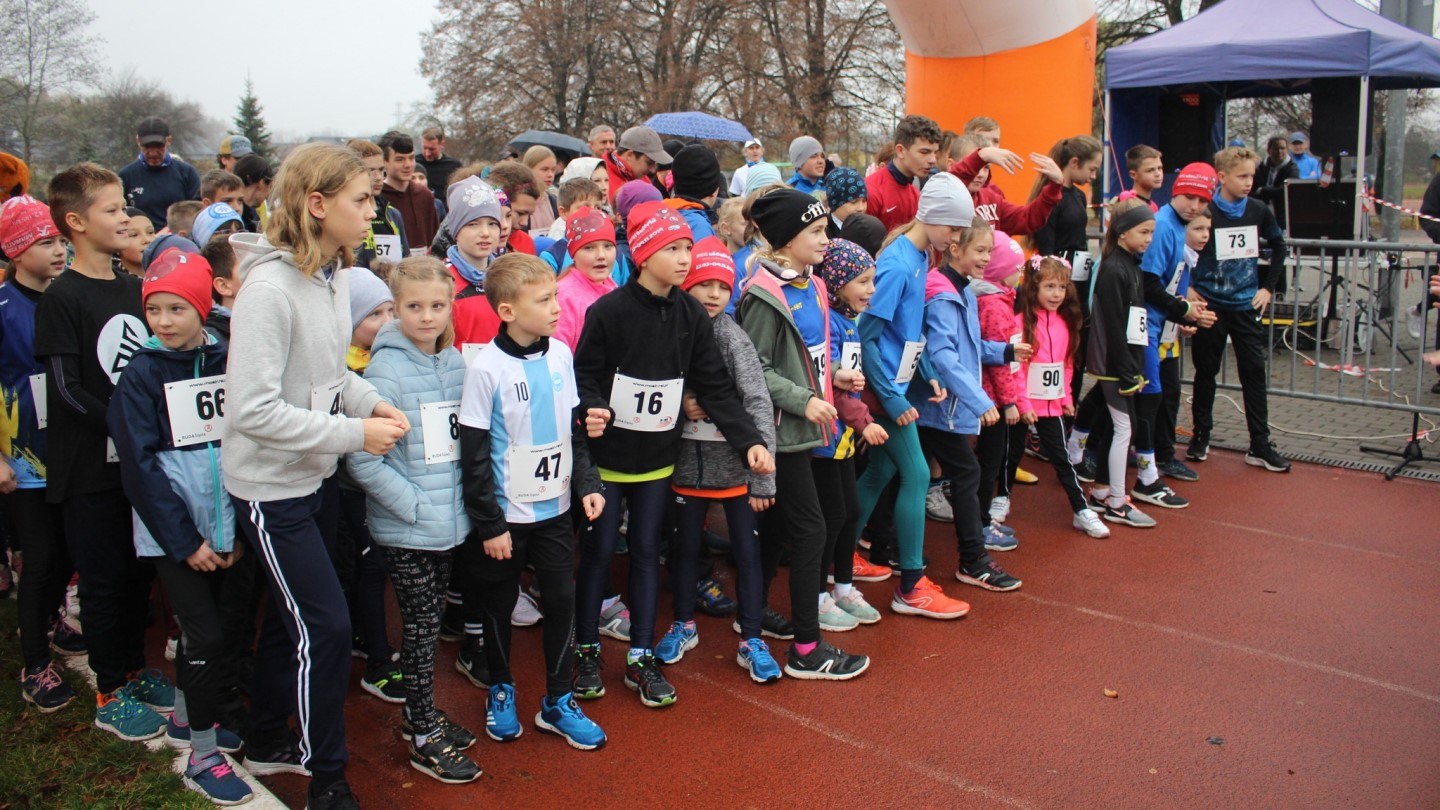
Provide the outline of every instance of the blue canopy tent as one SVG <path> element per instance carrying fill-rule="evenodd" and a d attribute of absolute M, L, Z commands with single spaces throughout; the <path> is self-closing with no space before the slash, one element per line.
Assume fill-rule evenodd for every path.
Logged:
<path fill-rule="evenodd" d="M 1135 144 L 1161 142 L 1162 115 L 1189 108 L 1193 119 L 1208 125 L 1210 151 L 1218 150 L 1226 141 L 1224 106 L 1229 99 L 1315 92 L 1318 106 L 1322 94 L 1339 90 L 1332 80 L 1359 79 L 1359 105 L 1355 166 L 1364 167 L 1371 90 L 1440 87 L 1440 40 L 1407 28 L 1359 6 L 1354 0 L 1226 0 L 1186 22 L 1106 52 L 1106 140 L 1105 198 L 1110 198 L 1122 189 L 1113 160 Z M 1356 205 L 1357 234 L 1362 206 Z"/>

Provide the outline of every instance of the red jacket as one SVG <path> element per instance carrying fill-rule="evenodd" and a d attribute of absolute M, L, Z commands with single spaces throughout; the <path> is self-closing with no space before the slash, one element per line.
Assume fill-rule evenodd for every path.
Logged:
<path fill-rule="evenodd" d="M 511 252 L 520 253 L 533 256 L 537 255 L 537 251 L 533 237 L 528 233 L 519 229 L 514 229 L 511 233 L 507 242 L 507 246 Z"/>
<path fill-rule="evenodd" d="M 612 151 L 610 154 L 606 155 L 603 161 L 608 177 L 608 202 L 613 208 L 616 195 L 621 186 L 625 183 L 639 178 L 635 177 L 626 164 L 620 160 L 617 153 Z"/>
<path fill-rule="evenodd" d="M 452 320 L 455 332 L 455 346 L 463 351 L 465 344 L 485 344 L 491 342 L 498 333 L 501 322 L 482 290 L 478 287 L 469 283 L 453 266 L 446 263 L 455 281 L 456 297 L 453 309 Z"/>
<path fill-rule="evenodd" d="M 892 162 L 873 172 L 866 178 L 867 200 L 866 213 L 879 219 L 888 232 L 913 221 L 917 212 L 920 190 L 910 179 L 904 179 Z"/>
<path fill-rule="evenodd" d="M 1009 343 L 1020 331 L 1016 324 L 1014 309 L 1016 290 L 1002 287 L 999 292 L 981 295 L 981 289 L 977 289 L 977 282 L 971 282 L 971 288 L 977 295 L 981 335 L 983 340 Z M 1011 371 L 1016 364 L 1005 364 L 998 366 L 982 366 L 982 385 L 986 394 L 1002 410 L 1008 405 L 1015 405 L 1022 414 L 1030 409 L 1024 380 L 1018 371 Z"/>
<path fill-rule="evenodd" d="M 988 183 L 973 195 L 976 216 L 984 220 L 994 228 L 1013 236 L 1032 234 L 1045 225 L 1053 208 L 1060 200 L 1062 187 L 1054 183 L 1045 183 L 1038 198 L 1026 205 L 1018 205 L 1008 200 L 998 186 Z M 950 170 L 967 186 L 985 165 L 977 150 L 964 159 L 953 164 Z"/>

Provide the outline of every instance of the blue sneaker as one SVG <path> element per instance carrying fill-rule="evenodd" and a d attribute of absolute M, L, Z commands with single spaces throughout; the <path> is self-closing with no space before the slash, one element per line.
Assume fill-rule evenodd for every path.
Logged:
<path fill-rule="evenodd" d="M 215 804 L 223 806 L 231 806 L 246 803 L 252 798 L 252 789 L 234 771 L 225 755 L 217 752 L 200 761 L 194 761 L 193 756 L 188 759 L 183 779 L 186 787 L 201 794 Z"/>
<path fill-rule="evenodd" d="M 140 672 L 122 688 L 126 692 L 138 702 L 157 712 L 172 712 L 175 705 L 175 687 L 173 682 L 157 669 L 148 669 Z"/>
<path fill-rule="evenodd" d="M 127 741 L 140 741 L 153 738 L 163 733 L 166 727 L 165 718 L 136 700 L 124 688 L 118 689 L 109 696 L 97 695 L 97 707 L 94 725 L 98 728 L 108 731 Z"/>
<path fill-rule="evenodd" d="M 984 547 L 991 551 L 1012 551 L 1018 547 L 1018 539 L 1012 534 L 1006 534 L 1000 531 L 993 525 L 985 527 L 982 532 Z"/>
<path fill-rule="evenodd" d="M 191 727 L 187 725 L 179 725 L 172 714 L 167 720 L 165 741 L 171 748 L 180 749 L 188 749 L 191 745 Z M 218 750 L 227 753 L 236 753 L 241 749 L 243 742 L 240 736 L 235 732 L 217 725 L 216 730 L 216 746 Z"/>
<path fill-rule="evenodd" d="M 537 729 L 562 736 L 573 748 L 583 750 L 593 750 L 603 747 L 607 741 L 607 737 L 601 728 L 584 714 L 571 694 L 554 701 L 548 696 L 542 699 L 541 709 L 534 718 Z"/>
<path fill-rule="evenodd" d="M 698 645 L 698 630 L 694 625 L 692 621 L 687 628 L 687 623 L 675 621 L 655 647 L 655 657 L 661 664 L 673 664 L 680 661 L 686 651 L 693 649 Z"/>
<path fill-rule="evenodd" d="M 736 608 L 736 604 L 734 600 L 724 593 L 719 583 L 710 576 L 697 582 L 697 591 L 695 605 L 695 609 L 708 615 L 720 617 L 726 616 L 734 612 Z"/>
<path fill-rule="evenodd" d="M 1016 532 L 1013 528 L 1003 523 L 996 522 L 992 522 L 991 527 L 1000 533 L 1009 536 L 1015 536 Z"/>
<path fill-rule="evenodd" d="M 515 702 L 515 691 L 512 684 L 498 683 L 489 688 L 489 696 L 487 704 L 485 732 L 491 739 L 502 742 L 516 739 L 522 734 L 523 729 L 518 720 Z"/>
<path fill-rule="evenodd" d="M 758 638 L 752 638 L 740 644 L 737 656 L 737 663 L 749 671 L 751 679 L 758 683 L 767 683 L 777 681 L 782 677 L 782 669 L 770 652 L 766 643 Z"/>

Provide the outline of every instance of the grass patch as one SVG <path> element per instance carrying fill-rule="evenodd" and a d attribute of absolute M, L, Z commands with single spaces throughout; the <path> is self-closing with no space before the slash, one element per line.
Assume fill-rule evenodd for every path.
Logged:
<path fill-rule="evenodd" d="M 22 667 L 17 628 L 17 602 L 0 600 L 0 733 L 0 810 L 15 808 L 210 808 L 212 804 L 185 788 L 171 768 L 172 755 L 167 751 L 152 752 L 142 743 L 124 741 L 94 727 L 94 692 L 78 674 L 63 669 L 66 681 L 77 693 L 76 699 L 62 711 L 45 716 L 22 701 L 18 677 Z"/>

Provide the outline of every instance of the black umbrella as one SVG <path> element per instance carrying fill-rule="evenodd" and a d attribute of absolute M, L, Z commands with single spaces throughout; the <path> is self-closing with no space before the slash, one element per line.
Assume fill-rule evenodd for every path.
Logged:
<path fill-rule="evenodd" d="M 590 156 L 591 152 L 586 142 L 574 137 L 553 131 L 527 130 L 514 138 L 506 145 L 522 153 L 532 146 L 540 145 L 551 149 L 562 163 L 580 156 Z"/>

